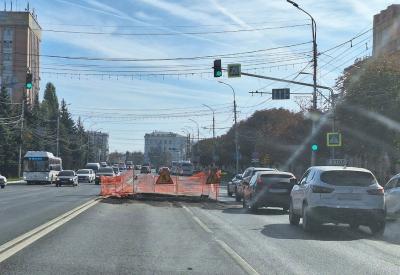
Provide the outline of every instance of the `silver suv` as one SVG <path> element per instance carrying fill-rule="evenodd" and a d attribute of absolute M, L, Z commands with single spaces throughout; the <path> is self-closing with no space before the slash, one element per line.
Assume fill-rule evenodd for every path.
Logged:
<path fill-rule="evenodd" d="M 361 225 L 369 226 L 373 234 L 383 234 L 385 226 L 384 195 L 384 190 L 378 183 L 374 175 L 368 169 L 349 167 L 319 166 L 320 167 L 312 167 L 307 170 L 299 182 L 299 184 L 294 186 L 291 193 L 289 212 L 289 220 L 291 225 L 298 225 L 301 217 L 304 231 L 311 231 L 316 225 L 328 222 L 349 224 L 352 229 L 356 229 Z"/>

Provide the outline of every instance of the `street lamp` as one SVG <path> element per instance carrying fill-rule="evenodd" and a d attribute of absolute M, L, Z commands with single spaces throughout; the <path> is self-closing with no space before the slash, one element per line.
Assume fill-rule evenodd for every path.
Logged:
<path fill-rule="evenodd" d="M 296 2 L 289 0 L 287 0 L 287 2 L 293 5 L 293 6 L 307 15 L 311 18 L 312 35 L 313 43 L 313 90 L 312 111 L 315 112 L 317 111 L 317 55 L 318 57 L 317 50 L 317 28 L 316 23 L 314 19 L 311 15 L 311 14 L 306 11 L 299 6 Z M 316 151 L 312 150 L 311 161 L 311 166 L 314 166 L 316 162 Z M 315 140 L 315 131 L 316 129 L 314 120 L 313 119 L 312 126 L 312 139 Z"/>
<path fill-rule="evenodd" d="M 199 142 L 199 127 L 200 129 L 198 122 L 192 119 L 188 119 L 191 121 L 195 123 L 197 127 L 197 142 Z"/>
<path fill-rule="evenodd" d="M 212 129 L 213 133 L 213 166 L 215 166 L 216 154 L 216 150 L 215 146 L 216 148 L 215 139 L 215 110 L 208 105 L 204 104 L 201 104 L 212 111 L 213 119 Z"/>
<path fill-rule="evenodd" d="M 236 108 L 237 110 L 236 101 L 235 91 L 234 89 L 231 85 L 222 81 L 217 81 L 220 83 L 228 86 L 232 89 L 234 102 L 233 100 L 234 108 L 234 114 L 235 132 L 235 155 L 236 163 L 235 168 L 236 174 L 238 174 L 239 168 L 239 153 L 238 138 L 238 134 L 237 119 L 237 115 Z"/>

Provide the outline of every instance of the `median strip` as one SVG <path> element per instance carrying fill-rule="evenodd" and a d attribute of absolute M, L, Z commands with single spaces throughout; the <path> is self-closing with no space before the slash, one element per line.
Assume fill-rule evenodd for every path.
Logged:
<path fill-rule="evenodd" d="M 87 210 L 98 203 L 101 198 L 97 198 L 89 201 L 59 216 L 44 224 L 39 226 L 32 230 L 4 244 L 0 246 L 0 263 L 13 255 L 36 241 L 77 216 L 81 213 Z"/>

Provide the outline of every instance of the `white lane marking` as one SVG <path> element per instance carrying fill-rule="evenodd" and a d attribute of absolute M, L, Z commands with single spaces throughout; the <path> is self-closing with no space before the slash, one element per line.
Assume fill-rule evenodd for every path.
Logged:
<path fill-rule="evenodd" d="M 259 275 L 259 273 L 248 263 L 237 253 L 227 244 L 225 242 L 214 237 L 215 238 L 213 238 L 222 249 L 249 275 Z M 213 234 L 213 231 L 203 222 L 187 207 L 185 205 L 181 204 L 182 208 L 191 215 L 191 216 L 200 226 L 204 230 L 208 233 Z"/>
<path fill-rule="evenodd" d="M 237 253 L 227 244 L 223 241 L 218 239 L 215 239 L 215 240 L 223 249 L 227 254 L 231 256 L 231 257 L 235 262 L 241 266 L 241 268 L 248 274 L 256 275 L 260 274 Z"/>
<path fill-rule="evenodd" d="M 0 263 L 26 247 L 49 233 L 64 224 L 98 203 L 100 199 L 96 198 L 89 201 L 71 210 L 40 226 L 0 246 Z"/>
<path fill-rule="evenodd" d="M 213 233 L 213 231 L 208 228 L 198 217 L 194 216 L 191 217 L 204 229 L 202 230 L 204 230 L 208 233 Z"/>

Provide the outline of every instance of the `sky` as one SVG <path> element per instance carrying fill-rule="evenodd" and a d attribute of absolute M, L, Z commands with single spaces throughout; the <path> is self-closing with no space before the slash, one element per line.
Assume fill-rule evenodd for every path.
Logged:
<path fill-rule="evenodd" d="M 309 17 L 284 0 L 233 0 L 229 1 L 209 0 L 113 0 L 30 0 L 30 7 L 34 9 L 42 28 L 41 55 L 41 98 L 46 83 L 51 82 L 56 86 L 59 99 L 65 99 L 75 119 L 81 117 L 87 129 L 108 132 L 110 136 L 110 151 L 144 151 L 144 135 L 155 130 L 175 132 L 184 135 L 190 134 L 201 139 L 212 137 L 212 112 L 204 104 L 214 109 L 217 135 L 223 135 L 233 125 L 233 93 L 230 87 L 217 81 L 222 81 L 232 86 L 235 92 L 239 121 L 248 118 L 254 111 L 280 107 L 298 111 L 310 104 L 312 88 L 248 77 L 230 78 L 224 73 L 223 77 L 216 79 L 212 73 L 213 60 L 220 57 L 224 69 L 229 64 L 240 63 L 245 72 L 312 83 L 312 59 L 311 28 Z M 298 4 L 313 16 L 317 25 L 318 63 L 318 84 L 332 86 L 340 73 L 357 58 L 362 58 L 371 54 L 372 46 L 372 16 L 393 3 L 385 0 L 339 0 L 335 1 L 299 0 Z M 291 88 L 291 100 L 272 101 L 270 93 L 273 88 Z M 14 1 L 14 9 L 25 10 L 27 0 Z M 263 96 L 249 94 L 254 91 L 267 92 Z M 323 97 L 319 96 L 319 107 L 324 105 Z"/>

